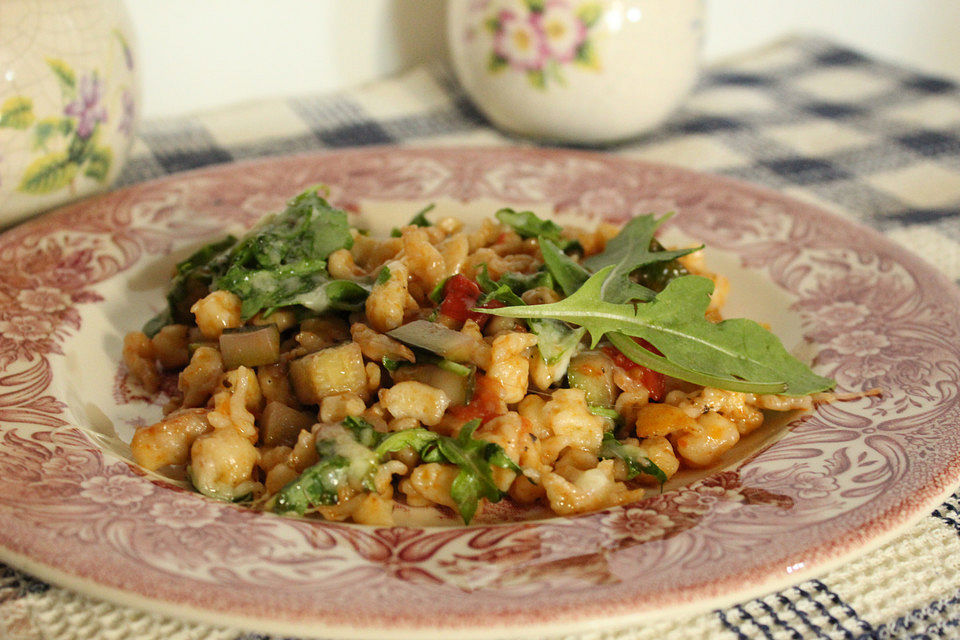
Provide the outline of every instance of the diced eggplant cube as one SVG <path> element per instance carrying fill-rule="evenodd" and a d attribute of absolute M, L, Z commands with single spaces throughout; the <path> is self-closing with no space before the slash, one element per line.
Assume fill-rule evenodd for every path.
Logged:
<path fill-rule="evenodd" d="M 309 430 L 317 421 L 315 416 L 308 413 L 299 411 L 279 402 L 272 401 L 267 404 L 262 413 L 259 423 L 261 444 L 269 447 L 283 445 L 293 447 L 301 431 L 305 429 Z"/>
<path fill-rule="evenodd" d="M 280 346 L 280 335 L 277 327 L 273 324 L 251 328 L 244 328 L 236 330 L 225 330 L 219 339 L 219 346 L 225 369 L 230 370 L 240 366 L 253 367 L 275 363 L 279 360 Z"/>
<path fill-rule="evenodd" d="M 361 349 L 354 341 L 338 346 L 324 349 L 307 355 L 290 363 L 289 372 L 291 381 L 299 401 L 304 404 L 318 404 L 326 396 L 349 392 L 365 397 L 367 393 L 367 381 Z"/>

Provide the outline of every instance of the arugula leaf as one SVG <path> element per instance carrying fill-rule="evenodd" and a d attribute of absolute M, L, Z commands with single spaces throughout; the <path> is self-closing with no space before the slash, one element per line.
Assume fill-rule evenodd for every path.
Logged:
<path fill-rule="evenodd" d="M 388 434 L 380 434 L 385 436 L 376 448 L 374 452 L 378 460 L 382 460 L 385 455 L 389 453 L 399 451 L 408 447 L 418 452 L 422 451 L 425 447 L 435 442 L 440 436 L 434 432 L 422 427 L 404 430 Z"/>
<path fill-rule="evenodd" d="M 435 204 L 430 203 L 416 214 L 408 221 L 407 226 L 427 227 L 432 226 L 432 223 L 428 221 L 425 215 L 435 207 Z M 395 226 L 390 233 L 390 237 L 401 237 L 402 233 L 401 229 Z"/>
<path fill-rule="evenodd" d="M 341 423 L 351 434 L 356 441 L 369 448 L 376 447 L 380 442 L 382 434 L 375 429 L 371 423 L 362 417 L 358 416 L 347 416 Z"/>
<path fill-rule="evenodd" d="M 537 347 L 542 358 L 546 364 L 553 365 L 565 358 L 569 362 L 586 331 L 584 327 L 572 328 L 562 321 L 550 318 L 535 321 L 531 319 L 527 320 L 531 332 L 538 336 Z"/>
<path fill-rule="evenodd" d="M 167 295 L 167 307 L 145 324 L 143 331 L 148 337 L 152 337 L 163 327 L 172 323 L 188 323 L 192 321 L 190 309 L 195 302 L 207 294 L 213 278 L 222 271 L 225 252 L 238 242 L 235 236 L 229 235 L 223 239 L 207 244 L 176 265 L 175 274 L 170 283 Z"/>
<path fill-rule="evenodd" d="M 538 350 L 545 363 L 553 365 L 565 357 L 572 356 L 574 348 L 578 345 L 585 332 L 582 328 L 574 330 L 558 319 L 547 317 L 527 318 L 526 323 L 530 331 L 538 336 Z M 523 306 L 527 304 L 502 280 L 495 283 L 490 277 L 484 264 L 477 275 L 477 281 L 482 290 L 488 292 L 478 300 L 478 305 L 483 305 L 493 299 L 511 306 Z"/>
<path fill-rule="evenodd" d="M 349 229 L 346 212 L 333 207 L 319 195 L 317 188 L 310 188 L 291 200 L 284 211 L 266 218 L 245 235 L 230 253 L 229 260 L 232 269 L 266 269 L 289 265 L 305 260 L 324 260 L 335 250 L 352 247 L 352 236 Z"/>
<path fill-rule="evenodd" d="M 390 278 L 391 272 L 388 266 L 384 265 L 379 271 L 375 279 L 374 284 L 377 285 L 382 285 L 386 283 Z"/>
<path fill-rule="evenodd" d="M 305 470 L 300 476 L 283 487 L 276 495 L 273 510 L 280 514 L 292 512 L 302 515 L 312 508 L 322 505 L 335 505 L 339 498 L 339 488 L 347 483 L 347 470 L 350 465 L 350 460 L 344 456 L 332 455 L 325 458 Z"/>
<path fill-rule="evenodd" d="M 210 290 L 223 289 L 238 295 L 243 302 L 241 316 L 246 320 L 262 310 L 271 312 L 282 306 L 300 304 L 317 312 L 329 309 L 354 310 L 365 300 L 370 288 L 368 284 L 332 279 L 326 269 L 326 259 L 333 251 L 353 246 L 346 213 L 333 207 L 319 195 L 317 188 L 310 188 L 291 200 L 284 211 L 265 218 L 239 240 L 232 236 L 205 246 L 178 265 L 167 295 L 168 308 L 145 326 L 152 334 L 171 322 L 189 323 L 192 319 L 190 308 L 195 301 L 208 294 Z"/>
<path fill-rule="evenodd" d="M 336 280 L 330 277 L 322 260 L 304 260 L 292 265 L 257 270 L 232 269 L 216 281 L 217 288 L 229 290 L 234 293 L 242 300 L 241 317 L 247 320 L 261 310 L 267 315 L 281 307 L 298 304 L 319 313 L 330 309 L 343 310 L 354 310 L 360 307 L 369 293 L 372 285 L 348 280 Z"/>
<path fill-rule="evenodd" d="M 784 393 L 787 384 L 782 382 L 746 381 L 738 378 L 718 376 L 701 372 L 677 365 L 664 357 L 658 355 L 639 345 L 631 338 L 621 333 L 614 332 L 606 334 L 606 338 L 620 351 L 631 360 L 646 367 L 672 377 L 702 386 L 708 386 L 746 393 L 775 394 Z"/>
<path fill-rule="evenodd" d="M 704 318 L 713 287 L 712 280 L 698 276 L 682 276 L 670 282 L 663 291 L 646 303 L 614 303 L 604 298 L 605 284 L 615 273 L 612 264 L 595 273 L 579 290 L 558 303 L 477 310 L 489 314 L 520 318 L 554 318 L 587 328 L 594 347 L 606 334 L 611 334 L 611 341 L 617 340 L 615 334 L 643 338 L 664 354 L 662 358 L 652 354 L 641 363 L 631 352 L 624 354 L 655 371 L 700 384 L 727 389 L 736 384 L 736 390 L 791 395 L 805 395 L 833 388 L 835 382 L 815 374 L 805 365 L 787 352 L 778 338 L 755 322 L 747 319 L 730 319 L 714 324 Z M 691 380 L 687 372 L 697 373 L 698 380 Z"/>
<path fill-rule="evenodd" d="M 421 227 L 427 227 L 432 226 L 432 223 L 428 221 L 425 214 L 429 212 L 435 208 L 435 204 L 431 203 L 423 208 L 418 213 L 414 215 L 408 223 L 410 225 Z"/>
<path fill-rule="evenodd" d="M 301 304 L 315 311 L 321 311 L 331 308 L 355 308 L 366 296 L 369 289 L 351 281 L 334 280 L 326 270 L 326 258 L 336 250 L 353 246 L 346 213 L 331 206 L 314 188 L 307 190 L 290 201 L 285 211 L 266 218 L 240 240 L 224 258 L 228 267 L 213 280 L 211 288 L 231 291 L 243 300 L 241 317 L 247 319 L 262 310 L 271 312 L 282 306 Z"/>
<path fill-rule="evenodd" d="M 600 459 L 619 459 L 625 462 L 627 469 L 627 480 L 632 479 L 643 473 L 653 476 L 662 486 L 668 479 L 665 473 L 651 460 L 642 454 L 638 447 L 620 442 L 612 432 L 604 432 L 599 455 Z"/>
<path fill-rule="evenodd" d="M 451 486 L 451 496 L 457 505 L 459 512 L 465 523 L 469 524 L 476 512 L 481 498 L 485 498 L 492 502 L 497 502 L 504 496 L 493 481 L 491 465 L 509 469 L 519 474 L 523 471 L 510 459 L 499 445 L 483 440 L 472 438 L 473 434 L 480 424 L 480 419 L 475 419 L 463 425 L 456 438 L 440 436 L 420 454 L 424 462 L 445 462 L 457 465 L 461 469 Z"/>
<path fill-rule="evenodd" d="M 315 278 L 314 282 L 318 283 L 314 289 L 297 295 L 279 306 L 298 304 L 318 313 L 329 310 L 352 311 L 361 309 L 371 289 L 371 285 L 361 282 L 346 280 L 335 280 Z M 277 308 L 275 307 L 267 311 L 267 315 Z"/>
<path fill-rule="evenodd" d="M 429 292 L 428 297 L 435 305 L 440 305 L 443 301 L 445 294 L 446 285 L 452 276 L 448 276 L 436 284 L 433 289 Z"/>
<path fill-rule="evenodd" d="M 504 273 L 497 283 L 508 286 L 515 293 L 520 295 L 531 289 L 541 287 L 554 288 L 554 282 L 553 278 L 549 272 L 541 270 L 530 274 L 526 274 L 510 272 Z"/>
<path fill-rule="evenodd" d="M 640 284 L 658 292 L 662 291 L 671 280 L 684 275 L 690 275 L 689 271 L 677 258 L 668 261 L 652 263 L 644 266 L 637 270 L 634 274 Z M 650 248 L 651 252 L 662 252 L 667 251 L 656 238 L 652 238 Z"/>
<path fill-rule="evenodd" d="M 340 489 L 347 486 L 351 480 L 369 490 L 373 490 L 373 479 L 378 465 L 388 453 L 411 447 L 419 452 L 440 437 L 436 434 L 422 427 L 389 434 L 379 433 L 368 421 L 358 416 L 351 416 L 343 420 L 340 426 L 332 425 L 319 432 L 316 444 L 319 460 L 278 492 L 274 501 L 273 510 L 278 513 L 296 512 L 299 516 L 318 506 L 338 504 Z"/>
<path fill-rule="evenodd" d="M 475 280 L 485 294 L 492 294 L 501 287 L 505 287 L 518 297 L 532 288 L 543 287 L 553 288 L 554 282 L 550 273 L 543 270 L 528 274 L 509 272 L 503 274 L 498 281 L 493 281 L 489 274 L 486 264 L 481 264 Z M 489 296 L 482 301 L 488 301 L 494 297 Z"/>
<path fill-rule="evenodd" d="M 316 446 L 321 459 L 278 492 L 273 509 L 280 514 L 293 511 L 301 515 L 319 505 L 337 504 L 339 489 L 349 483 L 351 475 L 360 479 L 366 487 L 378 464 L 389 453 L 411 447 L 419 453 L 424 461 L 456 464 L 461 470 L 451 486 L 451 494 L 465 523 L 469 524 L 476 512 L 481 497 L 497 503 L 503 496 L 493 481 L 491 466 L 508 468 L 518 473 L 523 473 L 498 444 L 471 437 L 480 424 L 480 419 L 464 424 L 456 438 L 442 436 L 422 427 L 386 434 L 377 432 L 370 423 L 361 417 L 353 416 L 342 421 L 343 433 L 332 437 L 318 438 Z"/>
<path fill-rule="evenodd" d="M 668 214 L 658 219 L 651 215 L 640 216 L 633 218 L 608 242 L 604 251 L 585 260 L 583 265 L 588 271 L 596 272 L 605 267 L 612 266 L 614 271 L 605 282 L 602 296 L 604 300 L 617 303 L 633 300 L 647 301 L 653 298 L 655 291 L 632 280 L 630 276 L 639 269 L 651 264 L 667 262 L 699 250 L 703 246 L 666 252 L 654 239 L 654 234 L 658 227 L 673 215 Z"/>
<path fill-rule="evenodd" d="M 510 208 L 503 208 L 495 213 L 495 217 L 501 222 L 509 226 L 522 238 L 545 237 L 557 244 L 563 250 L 577 249 L 581 248 L 578 241 L 562 237 L 563 228 L 553 221 L 541 219 L 531 211 L 518 212 Z"/>
<path fill-rule="evenodd" d="M 582 286 L 589 278 L 590 272 L 568 256 L 554 243 L 549 238 L 541 236 L 539 240 L 540 249 L 546 266 L 554 281 L 558 284 L 565 295 L 569 296 Z"/>
<path fill-rule="evenodd" d="M 616 425 L 623 422 L 623 416 L 614 409 L 597 405 L 588 405 L 587 408 L 589 412 L 600 417 L 610 421 Z"/>

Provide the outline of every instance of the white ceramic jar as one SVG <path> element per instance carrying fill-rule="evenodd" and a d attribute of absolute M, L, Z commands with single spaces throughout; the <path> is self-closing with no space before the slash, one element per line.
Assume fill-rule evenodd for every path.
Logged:
<path fill-rule="evenodd" d="M 447 35 L 456 76 L 478 109 L 498 128 L 546 141 L 585 144 L 612 143 L 636 136 L 660 124 L 689 92 L 698 77 L 703 13 L 702 0 L 447 0 Z"/>
<path fill-rule="evenodd" d="M 139 101 L 131 27 L 121 0 L 3 0 L 0 9 L 0 227 L 65 202 L 108 188 L 123 166 L 133 138 Z"/>

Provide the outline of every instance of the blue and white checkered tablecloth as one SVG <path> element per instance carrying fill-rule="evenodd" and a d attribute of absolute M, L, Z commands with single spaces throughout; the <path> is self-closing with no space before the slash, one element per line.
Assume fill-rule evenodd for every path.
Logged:
<path fill-rule="evenodd" d="M 651 134 L 605 151 L 614 154 L 665 162 L 756 182 L 870 225 L 922 256 L 955 281 L 960 281 L 960 85 L 872 59 L 822 40 L 802 38 L 784 41 L 708 69 L 694 93 L 665 125 Z M 492 129 L 472 107 L 451 76 L 438 68 L 420 68 L 395 78 L 330 95 L 308 96 L 249 104 L 188 117 L 143 123 L 133 155 L 119 181 L 129 184 L 188 169 L 252 157 L 373 144 L 426 145 L 530 145 Z M 900 537 L 818 578 L 734 607 L 590 637 L 661 640 L 712 638 L 960 638 L 960 493 L 953 497 Z M 0 565 L 0 638 L 109 640 L 114 638 L 251 640 L 263 637 L 230 629 L 203 626 L 120 607 L 52 586 Z"/>

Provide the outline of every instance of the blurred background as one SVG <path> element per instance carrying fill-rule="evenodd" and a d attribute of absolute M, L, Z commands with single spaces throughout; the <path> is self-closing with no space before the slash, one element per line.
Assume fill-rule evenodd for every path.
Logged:
<path fill-rule="evenodd" d="M 441 0 L 206 0 L 125 0 L 137 34 L 142 66 L 143 118 L 169 117 L 254 99 L 315 93 L 347 87 L 392 74 L 430 60 L 447 58 Z M 872 0 L 868 3 L 848 0 L 706 0 L 704 55 L 707 64 L 794 34 L 819 35 L 867 54 L 936 75 L 960 80 L 960 38 L 955 37 L 960 20 L 960 3 L 956 0 Z"/>

